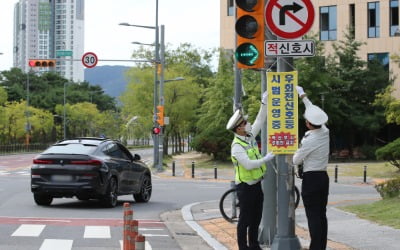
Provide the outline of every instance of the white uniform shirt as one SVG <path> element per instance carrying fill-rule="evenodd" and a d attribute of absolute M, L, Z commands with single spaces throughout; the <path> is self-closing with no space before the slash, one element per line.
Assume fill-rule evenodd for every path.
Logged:
<path fill-rule="evenodd" d="M 293 164 L 298 165 L 303 164 L 303 172 L 314 171 L 326 171 L 327 166 L 329 157 L 329 129 L 323 124 L 320 129 L 316 129 L 307 131 L 301 141 L 301 146 L 296 152 L 293 157 Z M 307 106 L 312 104 L 307 97 L 303 97 L 303 101 L 307 108 Z"/>
<path fill-rule="evenodd" d="M 238 144 L 233 144 L 231 151 L 231 155 L 236 158 L 240 165 L 249 170 L 254 169 L 259 167 L 266 162 L 262 159 L 251 160 L 247 154 L 246 150 L 242 146 Z M 244 141 L 252 145 L 256 145 L 257 143 L 254 137 L 261 131 L 261 127 L 265 120 L 267 115 L 267 105 L 261 105 L 259 112 L 255 121 L 252 127 L 251 135 L 247 136 L 241 136 L 235 133 L 235 136 Z M 248 182 L 247 184 L 251 185 L 259 182 L 257 181 Z"/>

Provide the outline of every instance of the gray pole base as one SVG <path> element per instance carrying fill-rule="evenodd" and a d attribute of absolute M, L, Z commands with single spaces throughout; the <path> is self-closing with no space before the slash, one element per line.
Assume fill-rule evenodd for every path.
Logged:
<path fill-rule="evenodd" d="M 290 237 L 276 236 L 275 235 L 271 248 L 271 250 L 299 250 L 301 249 L 301 245 L 299 240 L 297 236 Z"/>

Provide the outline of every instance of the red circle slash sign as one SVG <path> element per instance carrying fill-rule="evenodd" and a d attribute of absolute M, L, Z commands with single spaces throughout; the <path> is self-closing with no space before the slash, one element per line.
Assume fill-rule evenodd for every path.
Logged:
<path fill-rule="evenodd" d="M 279 37 L 287 39 L 291 39 L 298 38 L 304 35 L 311 27 L 313 23 L 315 14 L 313 4 L 312 6 L 311 0 L 270 0 L 266 6 L 265 11 L 265 15 L 266 23 L 272 32 Z"/>

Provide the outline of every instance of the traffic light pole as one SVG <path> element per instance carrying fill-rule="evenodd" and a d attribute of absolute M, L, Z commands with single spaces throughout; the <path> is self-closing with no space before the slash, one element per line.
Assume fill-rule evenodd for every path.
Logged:
<path fill-rule="evenodd" d="M 267 172 L 263 179 L 262 184 L 264 194 L 264 198 L 262 218 L 260 228 L 259 241 L 270 246 L 274 239 L 277 229 L 277 181 L 276 164 L 273 162 L 267 162 Z M 265 155 L 268 151 L 267 147 L 268 143 L 267 124 L 267 120 L 264 127 L 262 127 L 261 136 L 262 150 L 262 154 Z M 265 26 L 264 34 L 265 40 L 276 40 L 276 36 L 269 30 L 268 26 Z M 267 86 L 266 82 L 267 80 L 266 71 L 264 70 L 262 71 L 261 80 L 262 80 L 261 87 L 262 93 L 267 90 Z M 261 56 L 264 56 L 264 63 L 269 71 L 271 67 L 274 65 L 268 62 L 272 61 L 264 55 Z M 265 6 L 269 1 L 265 1 Z"/>
<path fill-rule="evenodd" d="M 259 242 L 271 246 L 276 233 L 276 228 L 277 224 L 276 220 L 277 210 L 277 196 L 276 165 L 272 162 L 267 162 L 267 171 L 262 181 L 262 185 L 264 197 L 262 218 L 260 226 L 259 238 Z M 262 125 L 261 136 L 261 145 L 262 155 L 264 155 L 268 152 L 267 145 L 267 119 L 263 127 Z M 266 71 L 262 69 L 261 74 L 261 92 L 263 93 L 267 90 L 266 77 Z"/>
<path fill-rule="evenodd" d="M 276 155 L 276 161 L 278 168 L 278 176 L 277 180 L 278 186 L 278 197 L 277 201 L 278 205 L 277 210 L 277 224 L 278 222 L 277 232 L 274 238 L 271 250 L 297 250 L 301 249 L 300 241 L 295 234 L 295 216 L 294 193 L 294 173 L 292 164 L 290 162 L 292 158 L 291 155 Z M 293 65 L 293 58 L 289 57 L 284 58 L 278 58 L 278 72 L 287 72 L 292 70 L 291 66 Z"/>
<path fill-rule="evenodd" d="M 161 58 L 160 64 L 161 68 L 160 77 L 160 88 L 159 92 L 160 98 L 160 105 L 164 107 L 164 76 L 165 56 L 165 40 L 164 42 L 165 33 L 164 35 L 165 29 L 164 25 L 161 25 L 161 54 L 160 58 Z M 157 168 L 158 171 L 162 171 L 163 163 L 163 134 L 164 132 L 161 125 L 160 127 L 161 129 L 159 135 L 159 149 L 158 147 L 159 153 L 158 151 L 159 158 Z M 161 118 L 164 119 L 164 117 Z"/>
<path fill-rule="evenodd" d="M 153 94 L 154 100 L 153 99 L 154 103 L 153 121 L 154 127 L 158 127 L 156 113 L 157 113 L 158 97 L 158 65 L 160 61 L 159 52 L 159 39 L 158 18 L 158 0 L 156 0 L 156 8 L 155 39 L 155 63 L 154 84 L 154 90 Z M 159 137 L 157 134 L 153 134 L 153 166 L 154 168 L 158 167 L 158 162 L 159 156 L 158 157 L 159 150 L 158 152 L 159 142 Z"/>

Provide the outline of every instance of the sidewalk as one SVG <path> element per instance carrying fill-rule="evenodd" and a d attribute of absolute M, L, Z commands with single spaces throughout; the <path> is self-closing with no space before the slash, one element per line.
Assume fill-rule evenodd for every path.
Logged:
<path fill-rule="evenodd" d="M 334 183 L 331 177 L 331 189 L 335 189 L 348 188 L 356 190 L 357 195 L 350 193 L 340 193 L 330 194 L 327 212 L 329 226 L 328 231 L 328 249 L 351 250 L 349 249 L 371 250 L 382 249 L 386 250 L 399 249 L 400 243 L 400 230 L 395 229 L 385 226 L 381 226 L 366 220 L 361 219 L 350 213 L 345 212 L 337 208 L 338 206 L 370 202 L 380 199 L 379 195 L 373 188 L 372 180 L 368 180 L 366 184 L 361 184 L 359 178 L 342 178 L 339 183 Z M 221 216 L 218 207 L 218 201 L 210 201 L 208 202 L 196 203 L 185 206 L 181 211 L 183 219 L 212 249 L 238 249 L 236 243 L 236 225 L 225 221 Z M 201 154 L 195 153 L 187 153 L 175 157 L 175 177 L 172 177 L 170 169 L 156 175 L 165 178 L 191 178 L 191 162 L 201 157 Z M 296 235 L 299 239 L 303 249 L 308 249 L 309 239 L 307 222 L 302 204 L 300 204 L 296 211 Z M 218 179 L 214 180 L 213 169 L 201 169 L 195 168 L 195 178 L 213 181 L 223 181 L 230 182 L 234 178 L 232 169 L 218 170 Z M 192 249 L 187 247 L 182 246 L 182 249 Z M 269 249 L 266 245 L 262 249 Z"/>

